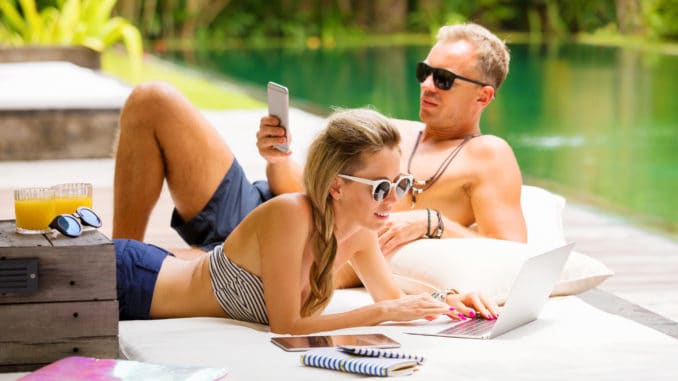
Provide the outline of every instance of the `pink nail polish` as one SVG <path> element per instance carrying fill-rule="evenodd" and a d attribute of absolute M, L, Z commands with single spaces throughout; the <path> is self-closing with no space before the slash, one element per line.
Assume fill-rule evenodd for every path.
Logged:
<path fill-rule="evenodd" d="M 454 307 L 450 307 L 449 309 L 450 311 L 454 311 L 456 309 Z"/>
<path fill-rule="evenodd" d="M 475 313 L 472 309 L 469 313 L 469 317 L 472 318 L 476 317 L 475 316 Z"/>
<path fill-rule="evenodd" d="M 462 313 L 458 313 L 458 315 L 457 315 L 460 319 L 465 320 L 466 318 Z"/>

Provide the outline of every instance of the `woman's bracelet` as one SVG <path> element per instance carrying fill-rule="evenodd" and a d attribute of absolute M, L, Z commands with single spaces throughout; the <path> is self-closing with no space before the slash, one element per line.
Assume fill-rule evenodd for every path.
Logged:
<path fill-rule="evenodd" d="M 445 289 L 447 290 L 435 291 L 431 293 L 431 297 L 441 302 L 445 303 L 448 295 L 455 295 L 460 293 L 455 289 Z"/>

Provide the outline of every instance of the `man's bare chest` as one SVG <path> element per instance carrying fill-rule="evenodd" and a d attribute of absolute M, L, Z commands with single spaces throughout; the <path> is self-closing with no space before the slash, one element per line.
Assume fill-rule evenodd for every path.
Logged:
<path fill-rule="evenodd" d="M 439 152 L 435 153 L 423 151 L 417 153 L 416 160 L 409 161 L 405 156 L 401 162 L 401 172 L 410 173 L 415 177 L 416 186 L 396 204 L 395 209 L 399 211 L 430 208 L 438 210 L 448 218 L 466 225 L 475 222 L 474 214 L 471 206 L 469 190 L 474 180 L 472 164 L 468 162 L 469 158 L 461 151 L 444 169 L 440 168 L 447 155 Z"/>

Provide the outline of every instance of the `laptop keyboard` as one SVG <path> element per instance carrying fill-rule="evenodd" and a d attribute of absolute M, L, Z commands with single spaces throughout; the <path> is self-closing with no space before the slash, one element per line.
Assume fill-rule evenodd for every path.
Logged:
<path fill-rule="evenodd" d="M 489 332 L 493 326 L 496 322 L 496 320 L 477 319 L 473 319 L 461 324 L 456 325 L 440 332 L 440 333 L 445 334 L 466 335 L 469 336 L 477 336 Z"/>

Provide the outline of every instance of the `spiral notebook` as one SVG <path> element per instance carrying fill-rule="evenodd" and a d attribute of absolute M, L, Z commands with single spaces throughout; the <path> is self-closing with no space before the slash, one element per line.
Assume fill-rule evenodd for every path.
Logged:
<path fill-rule="evenodd" d="M 382 349 L 372 348 L 340 346 L 335 348 L 324 348 L 311 350 L 305 353 L 301 357 L 302 364 L 306 366 L 322 368 L 344 372 L 373 376 L 399 376 L 412 374 L 424 362 L 424 358 L 420 356 Z"/>

